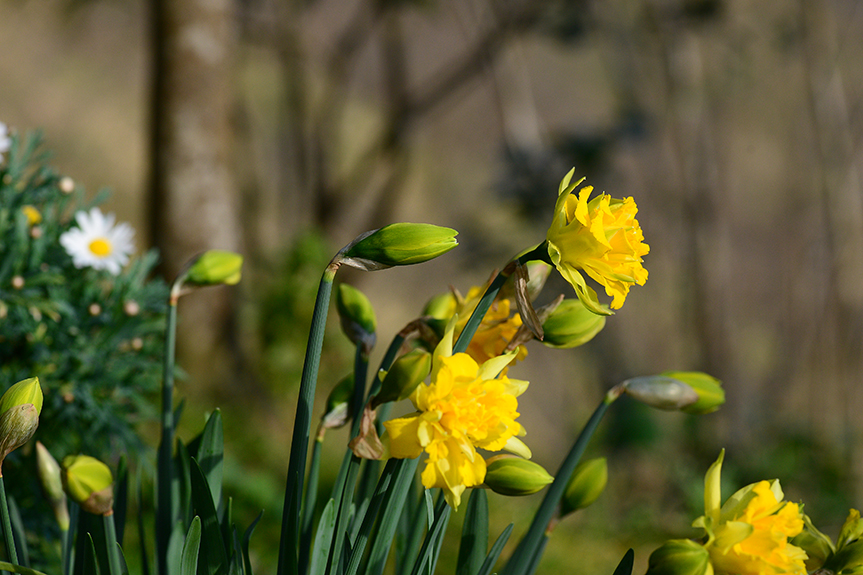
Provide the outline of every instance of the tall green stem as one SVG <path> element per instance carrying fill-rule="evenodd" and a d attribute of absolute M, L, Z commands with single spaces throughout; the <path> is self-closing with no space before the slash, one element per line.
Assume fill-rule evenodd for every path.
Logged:
<path fill-rule="evenodd" d="M 570 478 L 603 417 L 611 404 L 622 392 L 622 388 L 613 388 L 605 396 L 588 421 L 555 475 L 555 479 L 549 488 L 527 532 L 502 571 L 500 575 L 525 575 L 530 567 L 532 562 L 536 560 L 536 551 L 542 543 L 543 534 L 554 515 L 557 507 L 564 493 Z"/>
<path fill-rule="evenodd" d="M 4 478 L 0 472 L 0 520 L 2 520 L 3 533 L 8 557 L 10 562 L 17 565 L 18 561 L 17 553 L 15 545 L 8 505 L 7 501 Z"/>
<path fill-rule="evenodd" d="M 291 444 L 291 448 L 286 485 L 281 531 L 278 567 L 278 575 L 295 575 L 298 571 L 298 544 L 300 529 L 300 512 L 307 453 L 310 434 L 311 414 L 315 393 L 325 328 L 334 277 L 339 265 L 335 260 L 325 270 L 320 283 L 314 309 L 301 380 L 296 414 Z"/>
<path fill-rule="evenodd" d="M 173 404 L 174 370 L 176 346 L 177 305 L 179 297 L 179 288 L 176 282 L 169 297 L 166 324 L 164 362 L 162 390 L 161 437 L 158 451 L 157 476 L 157 490 L 158 504 L 156 512 L 156 538 L 158 573 L 162 575 L 167 574 L 167 553 L 169 540 L 176 514 L 175 508 L 177 504 L 173 496 L 173 465 L 174 421 Z"/>

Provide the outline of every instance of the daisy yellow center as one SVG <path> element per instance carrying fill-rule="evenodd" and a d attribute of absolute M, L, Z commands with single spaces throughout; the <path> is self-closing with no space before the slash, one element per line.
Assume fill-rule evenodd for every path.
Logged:
<path fill-rule="evenodd" d="M 93 240 L 89 243 L 88 247 L 91 253 L 98 257 L 102 258 L 111 254 L 113 250 L 110 242 L 107 238 L 101 237 Z"/>

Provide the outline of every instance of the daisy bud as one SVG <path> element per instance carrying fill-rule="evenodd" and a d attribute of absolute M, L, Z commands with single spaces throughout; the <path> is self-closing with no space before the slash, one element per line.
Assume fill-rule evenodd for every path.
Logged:
<path fill-rule="evenodd" d="M 453 249 L 458 243 L 455 237 L 458 232 L 452 229 L 429 224 L 395 223 L 361 235 L 341 251 L 342 263 L 368 271 L 372 271 L 400 265 L 408 265 L 420 263 L 433 259 Z"/>
<path fill-rule="evenodd" d="M 62 466 L 62 478 L 64 489 L 67 495 L 87 512 L 97 515 L 106 515 L 112 513 L 113 499 L 113 479 L 111 471 L 107 465 L 92 457 L 84 455 L 71 455 L 64 458 Z"/>
<path fill-rule="evenodd" d="M 682 411 L 693 414 L 706 414 L 717 410 L 725 401 L 725 393 L 721 386 L 721 382 L 717 379 L 707 374 L 700 372 L 669 371 L 660 375 L 673 378 L 683 382 L 693 389 L 698 395 L 698 400 L 693 404 L 683 407 Z"/>
<path fill-rule="evenodd" d="M 692 540 L 671 540 L 667 542 L 651 554 L 646 575 L 704 575 L 713 574 L 713 569 L 710 561 L 709 552 L 703 547 Z"/>
<path fill-rule="evenodd" d="M 398 401 L 409 397 L 421 382 L 427 377 L 431 370 L 432 360 L 432 354 L 422 349 L 416 349 L 399 357 L 383 377 L 381 388 L 372 401 L 373 407 L 390 402 Z"/>
<path fill-rule="evenodd" d="M 376 341 L 376 320 L 374 310 L 370 301 L 361 291 L 347 284 L 342 283 L 338 287 L 336 295 L 336 304 L 343 331 L 350 341 L 356 345 L 364 345 L 367 352 L 370 352 Z"/>
<path fill-rule="evenodd" d="M 341 427 L 346 424 L 350 415 L 350 405 L 354 390 L 354 375 L 351 373 L 343 378 L 333 389 L 328 396 L 326 404 L 325 412 L 322 418 L 321 426 L 326 429 Z"/>
<path fill-rule="evenodd" d="M 220 285 L 235 285 L 240 281 L 243 259 L 241 255 L 232 252 L 220 250 L 209 250 L 196 258 L 191 264 L 184 283 L 201 286 Z"/>
<path fill-rule="evenodd" d="M 66 194 L 71 194 L 75 188 L 75 182 L 71 177 L 65 176 L 60 179 L 58 186 L 60 191 Z"/>
<path fill-rule="evenodd" d="M 608 480 L 607 458 L 601 457 L 585 461 L 578 465 L 570 479 L 561 502 L 561 516 L 587 507 L 597 500 L 604 490 Z"/>
<path fill-rule="evenodd" d="M 37 471 L 43 491 L 51 505 L 60 528 L 64 532 L 68 530 L 70 521 L 66 496 L 62 485 L 61 468 L 56 460 L 42 443 L 37 441 L 36 448 Z"/>
<path fill-rule="evenodd" d="M 689 385 L 678 379 L 663 375 L 643 376 L 630 379 L 622 384 L 625 392 L 638 401 L 655 408 L 666 410 L 679 410 L 696 403 L 699 399 L 698 393 Z"/>
<path fill-rule="evenodd" d="M 32 404 L 35 406 L 37 415 L 41 414 L 43 402 L 43 395 L 38 378 L 34 377 L 20 381 L 9 388 L 0 399 L 0 414 L 14 407 L 26 404 Z"/>
<path fill-rule="evenodd" d="M 551 483 L 554 479 L 543 467 L 529 460 L 507 455 L 491 457 L 487 462 L 487 469 L 484 484 L 495 492 L 506 496 L 521 496 L 528 495 L 538 492 Z"/>
<path fill-rule="evenodd" d="M 586 308 L 579 300 L 569 299 L 561 302 L 560 304 L 542 324 L 544 335 L 543 344 L 553 348 L 571 348 L 579 346 L 589 341 L 605 327 L 606 317 L 594 313 Z"/>

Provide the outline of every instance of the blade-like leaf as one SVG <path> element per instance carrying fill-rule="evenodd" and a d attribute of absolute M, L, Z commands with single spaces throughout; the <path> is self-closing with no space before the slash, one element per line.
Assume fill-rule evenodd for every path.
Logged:
<path fill-rule="evenodd" d="M 497 539 L 490 550 L 477 575 L 489 575 L 491 572 L 511 534 L 513 529 L 513 525 L 511 522 Z"/>
<path fill-rule="evenodd" d="M 25 535 L 24 526 L 16 500 L 11 496 L 7 499 L 14 540 L 19 561 L 22 566 L 30 567 L 29 552 Z"/>
<path fill-rule="evenodd" d="M 202 524 L 201 549 L 199 553 L 199 575 L 215 575 L 227 566 L 228 560 L 224 541 L 213 501 L 212 495 L 206 479 L 197 461 L 193 458 L 190 463 L 190 473 L 192 497 L 192 503 L 196 515 L 200 516 Z"/>
<path fill-rule="evenodd" d="M 81 575 L 98 575 L 99 573 L 97 563 L 96 551 L 92 536 L 88 532 L 85 540 L 83 558 L 81 573 Z"/>
<path fill-rule="evenodd" d="M 196 575 L 201 539 L 201 520 L 199 516 L 195 516 L 192 521 L 184 542 L 180 559 L 179 575 Z"/>
<path fill-rule="evenodd" d="M 116 540 L 122 548 L 128 502 L 128 466 L 126 456 L 122 455 L 118 463 L 117 472 L 115 483 L 113 511 L 114 509 L 114 520 L 116 531 Z"/>
<path fill-rule="evenodd" d="M 261 519 L 263 515 L 263 510 L 259 514 L 246 530 L 243 537 L 242 546 L 243 559 L 244 565 L 245 575 L 253 575 L 249 553 L 249 545 L 252 534 L 257 524 Z"/>
<path fill-rule="evenodd" d="M 488 546 L 488 497 L 485 489 L 473 489 L 468 502 L 465 517 L 463 523 L 461 540 L 457 563 L 456 575 L 475 575 L 481 566 L 486 555 Z"/>
<path fill-rule="evenodd" d="M 175 524 L 170 535 L 168 543 L 166 559 L 167 575 L 180 575 L 180 568 L 182 555 L 185 538 L 185 533 L 182 523 L 178 521 Z"/>
<path fill-rule="evenodd" d="M 213 496 L 214 505 L 217 509 L 221 503 L 223 471 L 224 437 L 221 411 L 217 408 L 210 416 L 200 436 L 200 440 L 195 457 L 204 473 Z"/>
<path fill-rule="evenodd" d="M 625 554 L 618 565 L 613 574 L 614 575 L 631 575 L 633 569 L 634 559 L 634 551 L 630 548 Z"/>
<path fill-rule="evenodd" d="M 325 507 L 319 522 L 310 560 L 310 566 L 309 575 L 324 575 L 336 521 L 336 516 L 335 501 L 331 498 Z"/>

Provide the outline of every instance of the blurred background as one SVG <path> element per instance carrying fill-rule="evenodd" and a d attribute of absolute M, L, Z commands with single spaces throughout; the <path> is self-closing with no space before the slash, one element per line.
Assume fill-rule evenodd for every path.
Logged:
<path fill-rule="evenodd" d="M 825 532 L 834 534 L 863 491 L 863 63 L 863 3 L 857 0 L 604 0 L 235 0 L 0 0 L 0 120 L 20 132 L 43 129 L 58 168 L 93 192 L 106 185 L 114 192 L 106 208 L 136 227 L 138 248 L 158 247 L 167 279 L 192 255 L 211 247 L 245 254 L 244 280 L 238 287 L 209 290 L 181 302 L 180 396 L 189 398 L 185 424 L 197 432 L 205 412 L 222 405 L 228 446 L 227 479 L 237 513 L 252 519 L 262 507 L 271 529 L 257 529 L 257 549 L 274 548 L 295 398 L 316 285 L 329 258 L 357 234 L 394 221 L 428 222 L 459 229 L 460 248 L 429 264 L 371 274 L 346 271 L 339 276 L 364 291 L 377 309 L 381 349 L 438 292 L 480 284 L 515 253 L 544 239 L 560 178 L 572 167 L 600 191 L 635 198 L 650 254 L 644 262 L 651 275 L 594 341 L 576 350 L 558 351 L 535 346 L 511 374 L 532 382 L 519 407 L 536 460 L 553 471 L 606 388 L 626 378 L 673 369 L 706 371 L 724 381 L 729 403 L 709 417 L 654 413 L 626 401 L 615 406 L 590 454 L 609 456 L 610 486 L 598 504 L 560 526 L 541 568 L 577 573 L 611 572 L 625 549 L 634 545 L 642 572 L 650 551 L 666 538 L 695 536 L 688 524 L 701 513 L 703 472 L 725 446 L 727 493 L 748 482 L 775 477 Z M 323 394 L 350 369 L 352 351 L 333 321 L 319 387 Z M 527 518 L 539 499 L 497 500 L 491 508 L 499 525 Z M 553 276 L 543 298 L 572 290 Z"/>

